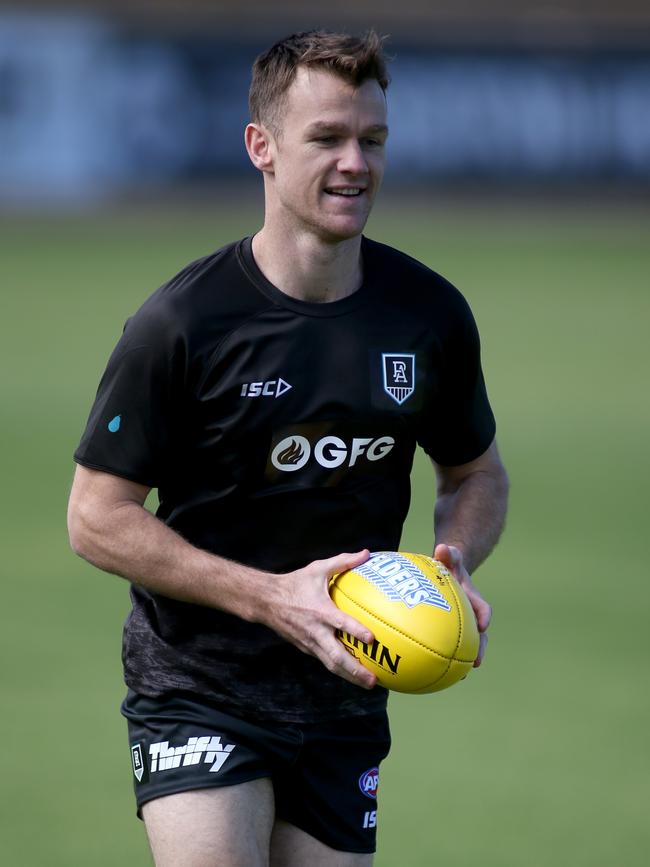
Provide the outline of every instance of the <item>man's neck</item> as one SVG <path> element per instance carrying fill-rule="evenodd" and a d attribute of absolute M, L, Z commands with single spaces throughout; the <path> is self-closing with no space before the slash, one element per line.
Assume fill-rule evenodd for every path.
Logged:
<path fill-rule="evenodd" d="M 294 234 L 285 231 L 277 232 L 267 223 L 253 238 L 252 247 L 253 255 L 258 266 L 266 278 L 279 289 L 288 295 L 299 300 L 315 303 L 325 303 L 339 300 L 353 293 L 361 286 L 362 272 L 360 251 L 361 235 L 338 243 L 325 243 L 310 233 Z"/>

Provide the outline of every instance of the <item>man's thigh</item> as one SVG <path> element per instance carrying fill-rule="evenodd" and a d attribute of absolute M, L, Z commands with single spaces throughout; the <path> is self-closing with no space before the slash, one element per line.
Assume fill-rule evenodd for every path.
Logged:
<path fill-rule="evenodd" d="M 279 819 L 274 825 L 271 841 L 271 852 L 270 867 L 324 867 L 371 867 L 373 860 L 373 855 L 338 851 L 326 845 L 300 829 Z"/>
<path fill-rule="evenodd" d="M 272 783 L 267 779 L 258 779 L 237 785 L 182 792 L 161 797 L 144 804 L 141 810 L 156 867 L 268 867 L 270 843 L 274 820 L 274 800 Z"/>
<path fill-rule="evenodd" d="M 130 692 L 122 707 L 128 721 L 136 797 L 140 814 L 145 818 L 157 865 L 173 864 L 177 852 L 188 858 L 195 851 L 188 841 L 191 836 L 205 860 L 177 862 L 184 865 L 209 865 L 216 838 L 225 840 L 226 851 L 240 852 L 240 829 L 255 830 L 249 839 L 253 854 L 246 855 L 243 864 L 267 864 L 274 819 L 267 816 L 268 799 L 277 822 L 274 849 L 286 862 L 290 852 L 307 847 L 316 864 L 369 865 L 374 848 L 377 818 L 378 767 L 391 745 L 386 713 L 316 724 L 257 724 L 236 718 L 191 697 L 176 695 L 153 700 Z M 212 818 L 214 811 L 225 817 L 223 823 Z M 233 824 L 234 834 L 225 834 Z M 256 851 L 263 860 L 253 860 Z"/>
<path fill-rule="evenodd" d="M 269 780 L 261 779 L 235 786 L 186 792 L 165 796 L 149 802 L 142 807 L 142 814 L 156 867 L 270 867 L 372 867 L 373 855 L 336 851 L 295 826 L 280 820 L 274 822 L 273 790 Z"/>
<path fill-rule="evenodd" d="M 310 838 L 315 838 L 331 851 L 369 855 L 374 853 L 377 829 L 380 764 L 390 749 L 390 733 L 386 714 L 380 713 L 310 725 L 306 724 L 301 727 L 303 738 L 298 761 L 286 766 L 282 774 L 273 774 L 273 781 L 277 819 L 303 831 Z M 365 862 L 349 861 L 354 864 Z"/>

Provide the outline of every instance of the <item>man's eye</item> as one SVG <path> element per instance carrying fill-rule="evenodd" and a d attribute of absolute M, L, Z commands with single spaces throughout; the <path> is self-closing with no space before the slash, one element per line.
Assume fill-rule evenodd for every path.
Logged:
<path fill-rule="evenodd" d="M 331 144 L 335 143 L 337 139 L 336 138 L 335 136 L 322 136 L 318 138 L 315 140 L 319 143 L 324 144 Z"/>

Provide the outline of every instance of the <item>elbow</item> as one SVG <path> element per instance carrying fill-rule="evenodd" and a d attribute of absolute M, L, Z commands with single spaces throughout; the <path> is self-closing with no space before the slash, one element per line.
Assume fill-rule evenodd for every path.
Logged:
<path fill-rule="evenodd" d="M 502 464 L 493 475 L 493 492 L 492 499 L 494 510 L 494 515 L 497 521 L 498 529 L 497 539 L 504 530 L 508 508 L 509 500 L 510 482 L 508 474 Z"/>
<path fill-rule="evenodd" d="M 68 536 L 70 547 L 74 554 L 85 559 L 86 544 L 86 540 L 81 523 L 77 514 L 68 511 L 67 523 L 68 531 Z"/>
<path fill-rule="evenodd" d="M 510 489 L 510 478 L 503 464 L 500 464 L 496 479 L 496 484 L 499 492 L 504 499 L 507 501 Z"/>
<path fill-rule="evenodd" d="M 85 560 L 92 561 L 92 541 L 93 535 L 92 528 L 87 516 L 79 503 L 73 503 L 72 500 L 68 508 L 67 519 L 67 523 L 69 543 L 72 550 L 75 554 Z"/>
<path fill-rule="evenodd" d="M 502 526 L 505 522 L 505 518 L 508 508 L 510 485 L 510 480 L 507 472 L 503 464 L 499 463 L 490 474 L 490 498 L 493 505 L 494 514 L 500 514 Z"/>

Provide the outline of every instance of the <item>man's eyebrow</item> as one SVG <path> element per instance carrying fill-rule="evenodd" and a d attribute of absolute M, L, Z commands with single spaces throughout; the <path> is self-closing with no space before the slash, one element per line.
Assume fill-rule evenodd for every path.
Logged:
<path fill-rule="evenodd" d="M 366 128 L 365 132 L 376 134 L 388 134 L 388 126 L 385 124 L 377 124 Z"/>
<path fill-rule="evenodd" d="M 306 133 L 308 135 L 327 133 L 345 133 L 349 130 L 346 125 L 334 122 L 320 121 L 316 121 L 307 128 Z M 364 134 L 388 134 L 388 127 L 384 124 L 377 124 L 364 128 Z"/>

